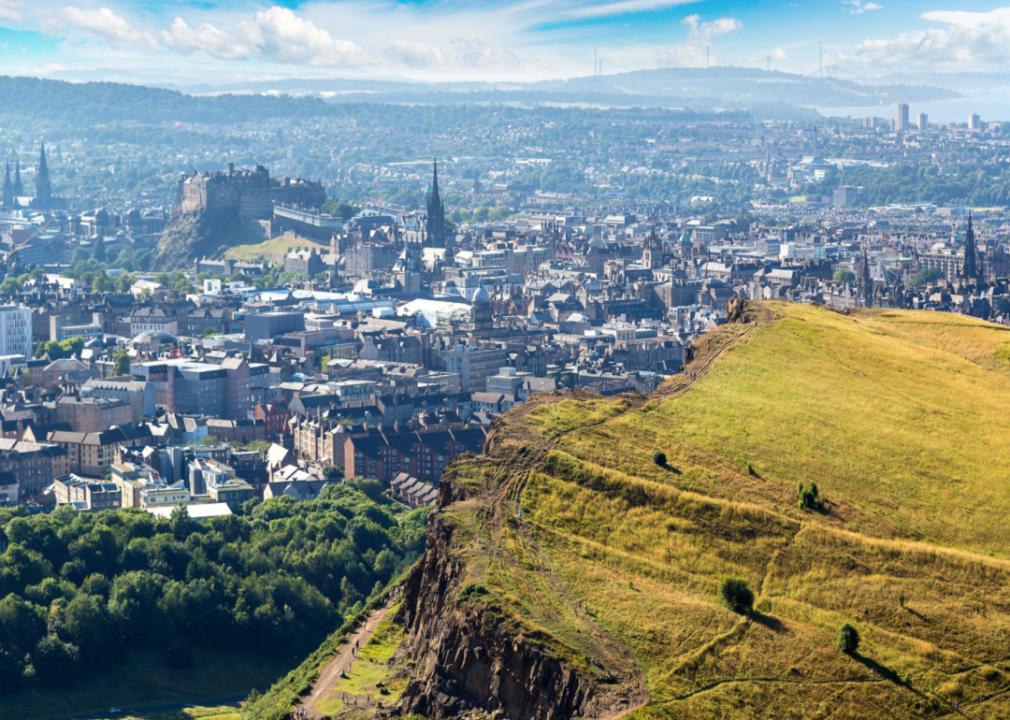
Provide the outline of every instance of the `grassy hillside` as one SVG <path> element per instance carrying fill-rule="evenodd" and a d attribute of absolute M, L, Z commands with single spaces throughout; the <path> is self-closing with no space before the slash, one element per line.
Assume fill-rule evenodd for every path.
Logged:
<path fill-rule="evenodd" d="M 227 249 L 224 254 L 226 258 L 245 261 L 256 261 L 265 260 L 275 264 L 282 264 L 288 252 L 298 249 L 315 249 L 321 253 L 328 251 L 325 246 L 308 239 L 292 235 L 285 234 L 262 242 L 238 245 Z"/>
<path fill-rule="evenodd" d="M 775 304 L 758 308 L 756 323 L 729 325 L 704 339 L 688 371 L 648 399 L 572 396 L 535 401 L 509 416 L 495 434 L 489 457 L 455 468 L 455 481 L 478 490 L 476 496 L 448 507 L 442 517 L 455 528 L 453 545 L 467 563 L 467 602 L 481 602 L 586 672 L 617 675 L 636 704 L 630 718 L 836 718 L 1005 717 L 1010 715 L 1010 485 L 1006 458 L 1010 458 L 1010 330 L 945 314 L 878 311 L 845 316 L 812 307 Z M 743 578 L 756 595 L 753 615 L 734 614 L 720 602 L 719 585 L 726 576 Z M 797 486 L 813 482 L 827 501 L 826 512 L 799 508 Z M 836 647 L 839 628 L 852 623 L 863 639 L 857 653 L 845 654 Z M 666 468 L 653 461 L 656 450 L 667 454 Z"/>

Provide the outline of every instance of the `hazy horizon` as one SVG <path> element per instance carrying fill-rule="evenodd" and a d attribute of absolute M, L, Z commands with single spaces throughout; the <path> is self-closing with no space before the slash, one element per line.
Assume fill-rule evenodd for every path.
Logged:
<path fill-rule="evenodd" d="M 224 83 L 289 78 L 351 78 L 509 82 L 593 75 L 597 57 L 605 74 L 658 67 L 703 67 L 709 64 L 767 68 L 802 74 L 817 73 L 822 66 L 845 79 L 878 78 L 892 73 L 1005 72 L 1010 66 L 1010 7 L 996 2 L 940 2 L 926 6 L 912 0 L 844 0 L 799 4 L 785 0 L 738 2 L 727 0 L 521 0 L 505 3 L 465 3 L 446 0 L 364 0 L 261 3 L 171 1 L 155 8 L 136 1 L 82 2 L 0 0 L 0 73 L 62 78 L 93 74 L 99 79 L 186 84 L 210 81 Z"/>

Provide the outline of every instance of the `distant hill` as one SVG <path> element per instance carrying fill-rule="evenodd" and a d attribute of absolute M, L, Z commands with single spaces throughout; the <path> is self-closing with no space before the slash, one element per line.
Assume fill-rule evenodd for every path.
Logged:
<path fill-rule="evenodd" d="M 333 108 L 318 98 L 297 98 L 260 95 L 219 95 L 199 97 L 172 90 L 117 83 L 72 83 L 46 79 L 0 76 L 0 115 L 22 115 L 69 122 L 79 125 L 104 122 L 133 123 L 188 122 L 218 124 L 234 123 L 237 118 L 269 119 L 275 117 L 305 117 L 332 114 Z"/>
<path fill-rule="evenodd" d="M 924 718 L 956 716 L 955 702 L 973 717 L 1010 716 L 1010 553 L 1006 529 L 1010 495 L 1005 459 L 1010 456 L 1010 331 L 968 318 L 939 313 L 872 310 L 845 315 L 809 306 L 771 304 L 752 307 L 747 322 L 730 324 L 700 339 L 688 369 L 649 398 L 576 395 L 537 398 L 502 418 L 493 429 L 486 456 L 456 464 L 442 487 L 441 510 L 428 528 L 426 556 L 407 585 L 399 621 L 407 628 L 399 665 L 411 675 L 400 710 L 428 717 L 450 717 L 472 706 L 515 718 Z M 725 578 L 740 578 L 754 594 L 754 612 L 734 613 L 719 598 Z M 852 624 L 862 639 L 854 653 L 838 649 L 840 627 Z"/>
<path fill-rule="evenodd" d="M 889 105 L 901 101 L 920 102 L 958 97 L 956 91 L 920 84 L 866 85 L 842 79 L 813 77 L 752 69 L 719 67 L 707 70 L 692 68 L 645 70 L 611 75 L 529 83 L 429 83 L 398 81 L 333 79 L 286 80 L 198 85 L 181 90 L 102 82 L 67 82 L 45 79 L 0 76 L 0 97 L 5 98 L 0 113 L 68 121 L 79 125 L 99 123 L 139 124 L 184 122 L 227 125 L 241 119 L 268 120 L 272 118 L 328 116 L 342 112 L 337 106 L 348 103 L 495 104 L 664 108 L 693 113 L 749 113 L 759 118 L 815 118 L 814 107 Z"/>
<path fill-rule="evenodd" d="M 423 100 L 433 102 L 467 102 L 490 101 L 542 103 L 581 103 L 622 106 L 665 107 L 689 107 L 698 111 L 716 108 L 762 110 L 777 107 L 844 107 L 940 100 L 959 96 L 955 91 L 920 83 L 866 84 L 830 77 L 816 77 L 748 68 L 718 67 L 709 69 L 679 68 L 644 70 L 608 75 L 526 83 L 495 83 L 455 82 L 433 83 L 333 79 L 329 80 L 290 80 L 195 87 L 195 91 L 263 92 L 276 91 L 327 98 L 329 102 Z"/>

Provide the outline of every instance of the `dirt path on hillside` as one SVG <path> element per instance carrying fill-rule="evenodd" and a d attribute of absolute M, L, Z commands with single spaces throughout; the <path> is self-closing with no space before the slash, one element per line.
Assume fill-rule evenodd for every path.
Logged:
<path fill-rule="evenodd" d="M 510 457 L 499 472 L 507 476 L 499 486 L 487 522 L 492 537 L 500 537 L 505 518 L 513 517 L 518 535 L 541 569 L 548 584 L 558 597 L 567 597 L 568 593 L 556 571 L 544 556 L 523 512 L 523 498 L 532 470 L 542 462 L 544 457 L 570 433 L 584 431 L 593 425 L 602 425 L 626 414 L 685 394 L 714 367 L 718 359 L 747 339 L 756 327 L 770 320 L 769 316 L 763 315 L 744 322 L 722 326 L 718 332 L 699 338 L 693 346 L 692 358 L 680 373 L 671 378 L 652 394 L 633 398 L 620 413 L 563 432 L 553 439 L 535 438 L 531 444 L 535 449 L 526 458 Z M 629 650 L 601 627 L 577 604 L 571 604 L 571 610 L 578 617 L 600 648 L 608 648 L 611 659 L 621 658 L 614 667 L 638 668 Z M 638 673 L 626 673 L 621 678 L 621 685 L 628 689 L 628 694 L 620 700 L 624 705 L 599 716 L 601 720 L 618 720 L 648 704 L 648 694 L 643 677 Z M 491 563 L 498 559 L 498 546 L 492 549 Z M 516 472 L 518 467 L 526 467 L 525 471 Z"/>
<path fill-rule="evenodd" d="M 350 635 L 333 656 L 323 667 L 308 696 L 304 699 L 299 707 L 304 709 L 305 717 L 317 719 L 325 716 L 318 711 L 319 704 L 330 690 L 353 665 L 358 653 L 369 641 L 388 612 L 389 607 L 382 607 L 373 612 L 359 628 Z"/>

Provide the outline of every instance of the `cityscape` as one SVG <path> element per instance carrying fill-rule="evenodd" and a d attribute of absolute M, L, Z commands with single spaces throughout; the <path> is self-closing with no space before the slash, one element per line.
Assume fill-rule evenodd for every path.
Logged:
<path fill-rule="evenodd" d="M 463 33 L 489 19 L 501 23 L 500 47 L 453 35 L 438 47 L 374 35 L 375 8 L 345 7 L 348 40 L 319 7 L 188 8 L 174 19 L 130 5 L 42 10 L 0 0 L 0 145 L 0 717 L 178 720 L 660 718 L 995 718 L 1010 715 L 1010 566 L 1003 517 L 1010 504 L 1004 459 L 1010 450 L 1010 116 L 990 115 L 1005 96 L 1007 7 L 918 14 L 928 30 L 885 31 L 907 4 L 846 0 L 837 40 L 750 46 L 757 11 L 715 3 L 545 3 L 464 11 L 390 4 L 390 28 Z M 669 25 L 685 38 L 649 64 L 659 47 L 646 20 Z M 852 40 L 854 23 L 880 19 L 876 39 Z M 579 52 L 592 56 L 592 75 L 573 69 Z M 23 70 L 13 54 L 54 66 Z M 766 10 L 794 30 L 788 7 Z"/>

